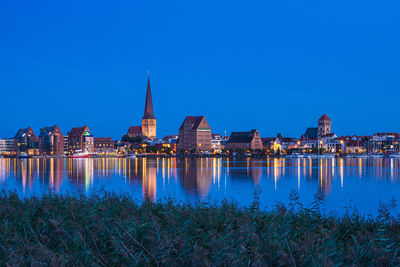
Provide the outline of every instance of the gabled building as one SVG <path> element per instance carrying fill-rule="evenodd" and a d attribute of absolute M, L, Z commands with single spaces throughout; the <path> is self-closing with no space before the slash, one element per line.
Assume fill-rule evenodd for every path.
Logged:
<path fill-rule="evenodd" d="M 356 154 L 363 153 L 365 150 L 363 146 L 363 141 L 361 140 L 349 140 L 344 144 L 345 146 L 345 152 L 349 154 Z"/>
<path fill-rule="evenodd" d="M 337 140 L 340 142 L 342 151 L 343 152 L 350 154 L 356 154 L 368 152 L 370 144 L 371 136 L 359 136 L 353 135 L 351 136 L 345 136 L 337 137 Z"/>
<path fill-rule="evenodd" d="M 18 130 L 14 137 L 14 152 L 18 154 L 21 153 L 26 153 L 30 155 L 34 155 L 38 153 L 38 139 L 33 130 L 31 127 L 27 127 L 29 128 L 22 128 Z"/>
<path fill-rule="evenodd" d="M 221 137 L 221 150 L 224 149 L 226 149 L 227 141 L 228 141 L 230 136 L 226 135 L 222 136 Z"/>
<path fill-rule="evenodd" d="M 278 137 L 280 141 L 282 150 L 295 149 L 299 148 L 299 144 L 300 144 L 299 140 L 297 138 L 289 137 Z"/>
<path fill-rule="evenodd" d="M 179 129 L 178 150 L 191 151 L 189 150 L 204 151 L 211 151 L 211 129 L 207 121 L 204 116 L 187 116 Z"/>
<path fill-rule="evenodd" d="M 335 135 L 331 132 L 332 128 L 332 123 L 330 118 L 325 114 L 323 114 L 318 120 L 318 127 L 313 127 L 307 128 L 305 133 L 301 136 L 300 140 L 301 142 L 301 146 L 305 148 L 312 148 L 316 147 L 318 148 L 322 148 L 324 140 L 325 139 L 330 139 Z"/>
<path fill-rule="evenodd" d="M 280 138 L 276 137 L 264 137 L 266 138 L 262 138 L 263 145 L 265 149 L 274 152 L 281 151 L 282 149 L 281 141 Z"/>
<path fill-rule="evenodd" d="M 86 151 L 90 153 L 94 153 L 95 152 L 94 147 L 94 138 L 89 129 L 88 126 L 78 127 L 72 128 L 70 132 L 68 134 L 68 153 L 82 152 Z"/>
<path fill-rule="evenodd" d="M 318 128 L 316 127 L 310 127 L 312 128 L 307 128 L 305 133 L 300 137 L 301 145 L 305 148 L 310 148 L 317 147 L 318 141 Z"/>
<path fill-rule="evenodd" d="M 111 154 L 115 153 L 114 144 L 111 137 L 96 137 L 98 138 L 94 138 L 94 149 L 97 154 Z"/>
<path fill-rule="evenodd" d="M 137 136 L 143 137 L 142 126 L 130 126 L 128 130 L 127 135 L 129 137 L 139 137 Z"/>
<path fill-rule="evenodd" d="M 63 134 L 57 125 L 53 126 L 51 126 L 42 128 L 40 129 L 39 140 L 39 153 L 45 155 L 62 155 L 64 152 L 64 143 L 63 145 L 64 139 Z"/>
<path fill-rule="evenodd" d="M 372 152 L 376 153 L 377 152 L 395 152 L 399 151 L 399 143 L 400 135 L 399 133 L 383 132 L 381 133 L 376 133 L 372 136 L 371 141 L 371 146 Z"/>
<path fill-rule="evenodd" d="M 345 146 L 343 142 L 333 133 L 328 134 L 324 135 L 326 136 L 320 137 L 319 141 L 320 143 L 319 148 L 324 149 L 329 153 L 340 153 L 345 152 Z"/>
<path fill-rule="evenodd" d="M 211 145 L 211 149 L 218 153 L 220 153 L 222 149 L 222 136 L 219 134 L 212 134 Z"/>
<path fill-rule="evenodd" d="M 254 129 L 250 130 L 252 131 L 244 132 L 232 132 L 228 140 L 226 145 L 227 149 L 244 149 L 248 150 L 250 149 L 254 150 L 259 149 L 263 149 L 263 143 L 260 137 L 258 130 Z"/>

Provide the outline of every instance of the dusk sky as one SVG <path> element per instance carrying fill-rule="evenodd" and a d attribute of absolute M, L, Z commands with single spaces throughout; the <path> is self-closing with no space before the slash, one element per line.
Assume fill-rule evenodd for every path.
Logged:
<path fill-rule="evenodd" d="M 316 126 L 318 118 L 325 112 L 332 120 L 332 130 L 339 135 L 355 134 L 364 135 L 387 131 L 400 132 L 400 28 L 400 1 L 337 0 L 333 1 L 206 1 L 3 1 L 0 5 L 0 80 L 1 100 L 0 137 L 12 137 L 19 128 L 31 126 L 38 135 L 40 127 L 58 124 L 65 135 L 73 127 L 88 125 L 95 136 L 110 136 L 118 140 L 125 133 L 130 125 L 140 125 L 143 114 L 148 70 L 150 75 L 158 137 L 176 133 L 186 115 L 205 115 L 214 133 L 259 129 L 262 136 L 274 136 L 279 132 L 286 136 L 300 137 L 307 127 Z"/>

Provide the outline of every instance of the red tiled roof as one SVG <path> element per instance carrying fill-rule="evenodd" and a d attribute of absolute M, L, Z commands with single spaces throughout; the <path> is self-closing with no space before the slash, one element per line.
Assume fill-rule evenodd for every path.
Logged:
<path fill-rule="evenodd" d="M 34 138 L 37 138 L 31 127 L 27 127 L 29 128 L 22 128 L 18 130 L 14 138 L 24 137 L 23 136 L 24 134 L 28 136 L 29 135 L 30 135 Z"/>
<path fill-rule="evenodd" d="M 182 124 L 180 128 L 180 129 L 183 128 L 184 123 L 187 118 L 192 125 L 192 129 L 197 129 L 199 125 L 204 117 L 205 116 L 187 116 L 183 123 Z"/>
<path fill-rule="evenodd" d="M 163 137 L 163 140 L 171 139 L 178 138 L 178 135 L 165 135 L 167 136 Z"/>
<path fill-rule="evenodd" d="M 349 140 L 351 141 L 347 141 L 346 144 L 347 147 L 360 147 L 362 146 L 362 142 L 354 140 Z"/>
<path fill-rule="evenodd" d="M 326 114 L 322 114 L 324 115 L 317 121 L 326 120 L 332 121 L 331 120 Z"/>
<path fill-rule="evenodd" d="M 228 139 L 227 143 L 251 143 L 254 138 L 255 134 L 258 131 L 255 129 L 250 130 L 252 131 L 244 132 L 232 132 L 229 139 Z"/>
<path fill-rule="evenodd" d="M 336 134 L 334 133 L 330 133 L 326 134 L 319 137 L 332 137 Z"/>
<path fill-rule="evenodd" d="M 142 134 L 142 126 L 131 126 L 130 128 L 129 126 L 128 133 L 131 134 Z"/>
<path fill-rule="evenodd" d="M 187 117 L 193 125 L 194 130 L 195 129 L 198 128 L 198 127 L 202 120 L 204 116 L 189 116 Z"/>
<path fill-rule="evenodd" d="M 104 141 L 110 142 L 112 141 L 111 137 L 97 137 L 93 139 L 95 140 L 93 141 L 98 142 L 106 142 Z"/>
<path fill-rule="evenodd" d="M 78 127 L 72 128 L 68 135 L 70 137 L 78 137 L 82 136 L 85 131 L 88 130 L 89 130 L 87 126 L 82 126 L 84 127 Z"/>
<path fill-rule="evenodd" d="M 274 141 L 278 138 L 276 137 L 265 137 L 261 138 L 263 141 Z"/>
<path fill-rule="evenodd" d="M 378 136 L 383 136 L 392 135 L 396 137 L 397 138 L 399 138 L 400 134 L 399 133 L 389 132 L 385 133 L 387 132 L 382 132 L 384 133 L 376 133 L 373 135 Z"/>
<path fill-rule="evenodd" d="M 351 140 L 352 136 L 341 136 L 336 139 L 346 141 L 348 140 Z"/>
<path fill-rule="evenodd" d="M 280 141 L 283 142 L 295 142 L 300 141 L 296 138 L 290 137 L 283 137 L 278 139 L 282 140 Z"/>
<path fill-rule="evenodd" d="M 359 139 L 367 138 L 368 139 L 372 138 L 372 136 L 358 136 Z"/>

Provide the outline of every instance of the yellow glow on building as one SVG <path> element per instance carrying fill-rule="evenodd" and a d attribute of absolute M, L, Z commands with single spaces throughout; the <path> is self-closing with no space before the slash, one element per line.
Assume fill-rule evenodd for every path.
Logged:
<path fill-rule="evenodd" d="M 281 144 L 279 144 L 275 141 L 274 140 L 273 147 L 274 152 L 279 151 L 277 150 L 281 150 Z"/>

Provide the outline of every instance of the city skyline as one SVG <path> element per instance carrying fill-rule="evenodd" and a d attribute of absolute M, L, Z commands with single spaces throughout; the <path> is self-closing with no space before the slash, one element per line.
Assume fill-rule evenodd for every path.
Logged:
<path fill-rule="evenodd" d="M 55 123 L 43 126 L 44 125 L 35 127 L 31 125 L 26 125 L 22 126 L 17 129 L 9 136 L 0 136 L 0 138 L 10 138 L 14 137 L 16 131 L 20 129 L 28 127 L 32 128 L 34 132 L 39 132 L 43 127 L 47 127 L 50 125 L 55 125 L 59 127 L 62 133 L 67 134 L 71 128 L 79 127 L 80 125 L 76 125 L 65 129 L 62 125 L 55 122 Z M 147 71 L 147 89 L 141 91 L 146 91 L 144 98 L 146 104 L 142 107 L 145 109 L 145 116 L 148 111 L 149 99 L 149 91 L 150 93 L 151 113 L 153 112 L 152 95 L 150 89 L 150 71 Z M 278 134 L 282 134 L 283 136 L 300 137 L 304 134 L 307 129 L 315 126 L 316 118 L 313 118 L 313 122 L 306 126 L 301 130 L 299 135 L 289 135 L 285 134 L 284 128 L 282 131 L 278 130 L 270 135 L 263 135 L 266 136 L 275 136 Z M 392 130 L 385 131 L 378 129 L 372 132 L 361 134 L 356 133 L 356 130 L 352 130 L 350 127 L 349 130 L 346 134 L 336 133 L 339 136 L 350 136 L 354 135 L 361 136 L 370 136 L 376 133 L 386 132 L 388 133 L 393 132 L 397 132 Z M 115 140 L 120 140 L 122 136 L 126 134 L 129 129 L 135 123 L 132 123 L 124 128 L 119 135 L 114 136 L 106 132 L 102 135 L 96 135 L 99 136 L 108 136 Z M 157 131 L 162 133 L 156 137 L 160 140 L 162 137 L 170 134 L 175 135 L 179 135 L 179 128 L 176 129 L 175 132 L 169 132 L 165 133 L 157 127 Z M 226 131 L 227 135 L 229 135 L 236 130 L 227 130 L 217 131 L 213 130 L 212 133 L 217 133 L 223 135 Z M 132 116 L 135 120 L 143 123 L 144 116 L 143 118 L 139 113 L 137 116 Z M 237 124 L 233 124 L 234 127 L 231 129 L 248 130 L 239 128 L 238 128 Z M 252 129 L 261 129 L 264 127 L 260 126 L 261 127 L 249 127 Z M 138 102 L 143 102 L 143 99 L 138 99 L 137 98 Z M 320 113 L 324 116 L 326 116 L 326 113 Z M 341 123 L 335 122 L 335 126 Z M 90 127 L 90 125 L 83 123 L 82 125 L 86 125 Z M 334 127 L 332 131 L 336 130 Z M 216 129 L 221 127 L 215 127 Z M 173 121 L 168 121 L 173 123 Z"/>
<path fill-rule="evenodd" d="M 179 129 L 177 132 L 161 135 L 163 136 L 155 136 L 156 128 L 156 119 L 154 115 L 152 100 L 152 96 L 150 84 L 150 73 L 151 72 L 147 71 L 147 82 L 145 98 L 144 111 L 144 115 L 141 120 L 142 122 L 141 126 L 128 126 L 128 130 L 126 132 L 122 133 L 120 137 L 115 138 L 108 134 L 103 135 L 113 139 L 114 140 L 119 140 L 126 134 L 130 137 L 136 136 L 138 134 L 146 138 L 154 139 L 161 139 L 165 136 L 167 136 L 170 134 L 175 135 L 179 135 Z M 353 132 L 346 134 L 338 134 L 337 136 L 345 137 L 352 136 L 370 136 L 374 134 L 381 133 L 392 133 L 395 131 L 376 131 L 363 135 L 356 134 Z M 329 120 L 329 125 L 328 132 L 320 132 L 319 135 L 324 135 L 331 132 L 331 120 L 324 112 L 322 117 L 318 119 L 318 127 L 320 127 L 319 124 L 320 120 L 325 119 Z M 295 138 L 302 137 L 304 133 L 306 136 L 309 129 L 318 129 L 315 124 L 310 127 L 305 127 L 303 132 L 298 136 L 289 136 Z M 62 134 L 63 131 L 56 122 L 53 126 L 40 126 L 38 132 L 41 132 L 44 128 L 58 127 Z M 222 136 L 225 134 L 229 135 L 236 132 L 234 131 L 229 131 L 225 130 L 221 132 L 212 131 L 213 134 L 221 134 Z M 34 127 L 30 126 L 19 127 L 18 130 L 28 129 L 29 128 L 36 132 Z M 152 129 L 150 130 L 154 135 L 149 134 L 148 121 L 150 118 L 153 122 L 150 123 Z M 280 131 L 275 134 L 277 135 L 272 134 L 271 137 L 274 136 L 282 135 L 282 131 Z M 130 131 L 134 131 L 135 129 L 141 132 L 131 134 Z M 68 135 L 69 129 L 64 132 Z M 11 137 L 4 137 L 0 136 L 0 138 L 9 138 Z M 142 129 L 144 124 L 147 128 Z M 74 126 L 72 129 L 79 128 Z M 196 116 L 200 118 L 205 116 Z M 85 127 L 89 126 L 86 123 Z M 253 130 L 256 127 L 252 127 Z M 14 137 L 12 134 L 11 138 Z M 322 130 L 320 129 L 318 132 Z"/>
<path fill-rule="evenodd" d="M 157 115 L 157 135 L 177 134 L 181 121 L 188 115 L 205 115 L 214 133 L 245 131 L 255 128 L 264 136 L 273 136 L 280 132 L 285 136 L 300 136 L 307 127 L 312 127 L 316 118 L 325 112 L 336 122 L 333 131 L 340 135 L 369 135 L 375 132 L 399 132 L 397 102 L 400 95 L 399 67 L 400 23 L 397 14 L 399 3 L 392 1 L 382 3 L 359 1 L 352 2 L 338 1 L 334 3 L 314 2 L 266 3 L 259 0 L 251 5 L 226 2 L 196 4 L 181 1 L 141 3 L 124 2 L 111 6 L 97 2 L 48 3 L 40 6 L 26 1 L 15 3 L 3 3 L 0 22 L 8 27 L 0 28 L 0 77 L 3 102 L 0 123 L 0 137 L 12 137 L 19 128 L 32 126 L 35 132 L 47 125 L 59 125 L 63 134 L 73 127 L 89 125 L 95 136 L 109 136 L 118 140 L 130 125 L 139 125 L 143 111 L 147 72 L 151 69 L 154 111 Z"/>

